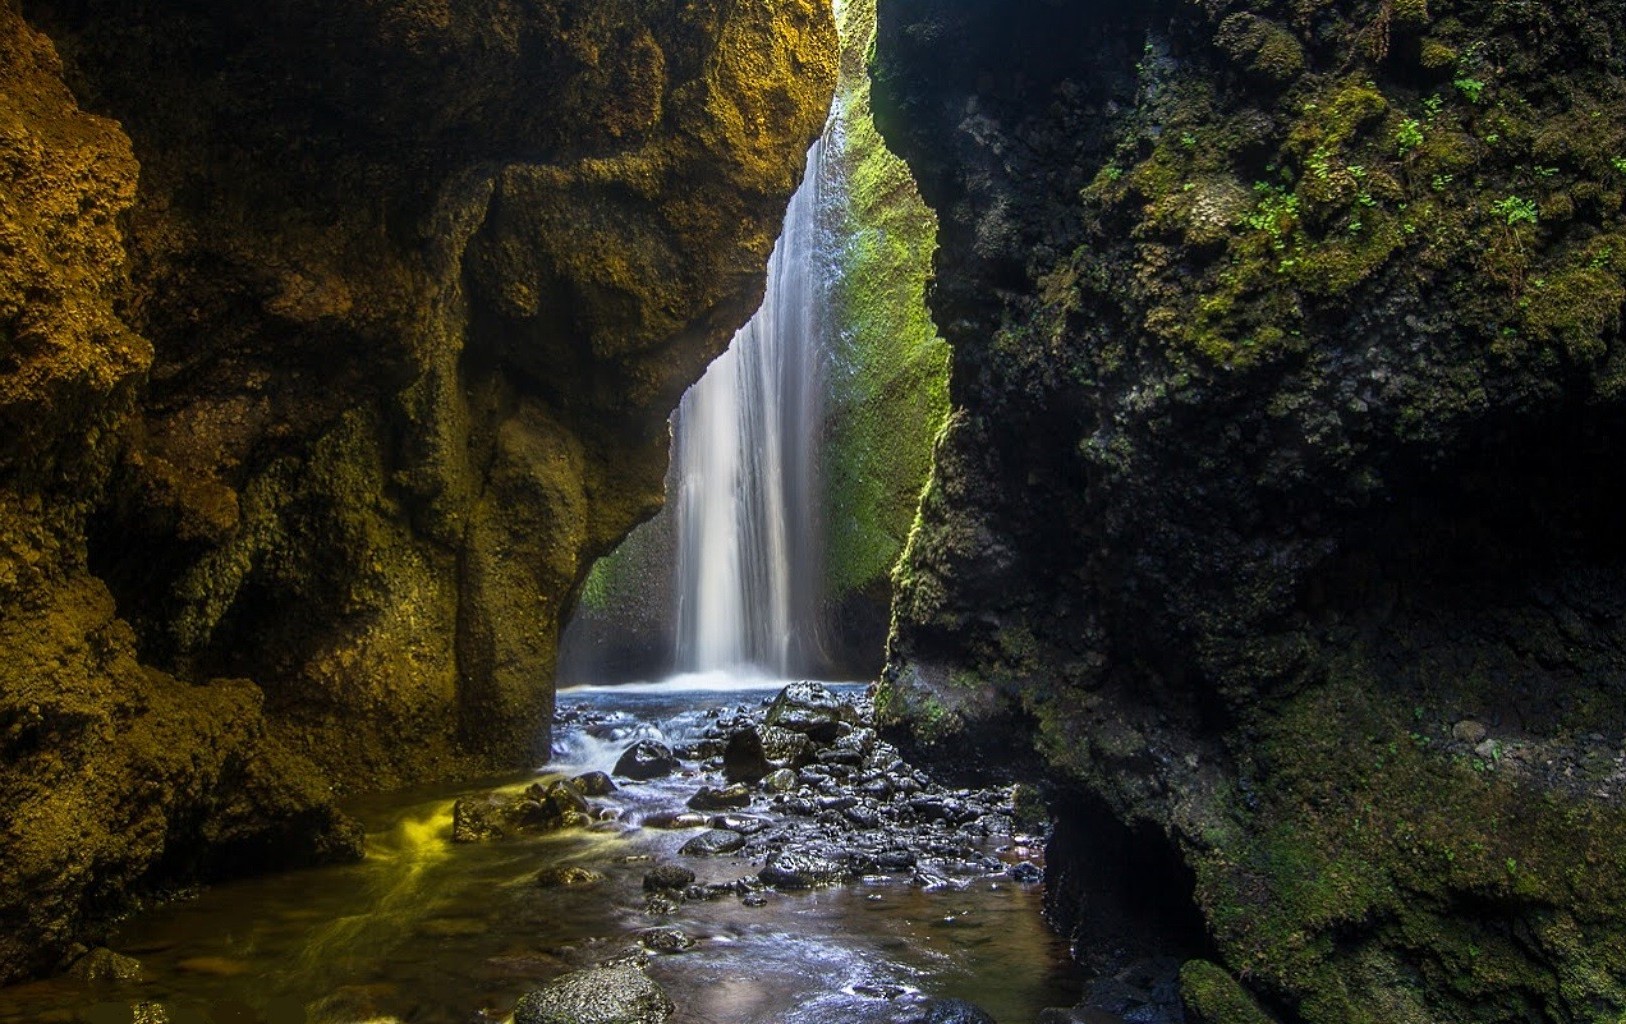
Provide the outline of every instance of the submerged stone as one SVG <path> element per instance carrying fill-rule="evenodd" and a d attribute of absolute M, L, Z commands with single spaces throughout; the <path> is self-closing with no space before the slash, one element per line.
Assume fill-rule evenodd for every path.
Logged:
<path fill-rule="evenodd" d="M 515 1009 L 514 1024 L 663 1024 L 676 1009 L 664 991 L 639 968 L 631 964 L 616 964 L 573 973 L 523 997 Z"/>

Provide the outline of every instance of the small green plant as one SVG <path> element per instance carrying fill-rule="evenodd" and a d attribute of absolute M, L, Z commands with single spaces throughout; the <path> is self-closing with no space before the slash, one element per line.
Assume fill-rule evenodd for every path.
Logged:
<path fill-rule="evenodd" d="M 1549 179 L 1557 175 L 1559 171 L 1557 167 L 1543 166 L 1538 165 L 1534 170 L 1534 174 L 1538 179 L 1545 180 Z"/>
<path fill-rule="evenodd" d="M 1453 84 L 1470 103 L 1477 104 L 1481 101 L 1487 87 L 1483 81 L 1470 77 L 1460 77 L 1455 80 Z"/>
<path fill-rule="evenodd" d="M 1425 140 L 1425 135 L 1422 122 L 1416 119 L 1404 119 L 1396 130 L 1395 141 L 1399 156 L 1403 157 L 1423 144 Z"/>
<path fill-rule="evenodd" d="M 1181 136 L 1181 145 L 1188 149 L 1194 149 L 1198 144 L 1198 140 L 1196 136 L 1190 132 L 1184 132 Z"/>
<path fill-rule="evenodd" d="M 1288 236 L 1297 224 L 1299 209 L 1298 197 L 1294 194 L 1265 182 L 1259 182 L 1254 186 L 1258 201 L 1255 209 L 1243 220 L 1248 227 L 1268 234 L 1272 240 L 1272 248 L 1278 252 L 1285 250 Z"/>
<path fill-rule="evenodd" d="M 1614 169 L 1619 173 L 1626 174 L 1626 157 L 1616 156 L 1611 161 Z"/>
<path fill-rule="evenodd" d="M 1454 181 L 1454 175 L 1450 174 L 1436 174 L 1432 177 L 1431 184 L 1432 189 L 1436 192 L 1444 192 Z"/>
<path fill-rule="evenodd" d="M 1125 170 L 1115 165 L 1110 165 L 1104 171 L 1104 176 L 1108 182 L 1115 183 L 1122 179 Z"/>
<path fill-rule="evenodd" d="M 1535 202 L 1516 196 L 1510 196 L 1493 204 L 1493 211 L 1499 216 L 1505 218 L 1507 226 L 1512 227 L 1524 223 L 1535 224 L 1539 223 L 1539 208 Z"/>
<path fill-rule="evenodd" d="M 1309 168 L 1318 181 L 1325 183 L 1331 179 L 1331 153 L 1325 146 L 1318 148 L 1312 152 L 1309 162 Z"/>
<path fill-rule="evenodd" d="M 1438 95 L 1432 95 L 1423 99 L 1422 103 L 1427 119 L 1432 122 L 1441 112 L 1444 106 L 1444 99 Z"/>

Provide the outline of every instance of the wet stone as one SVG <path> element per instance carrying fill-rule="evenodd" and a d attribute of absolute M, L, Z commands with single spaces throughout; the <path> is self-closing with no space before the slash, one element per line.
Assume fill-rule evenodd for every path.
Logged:
<path fill-rule="evenodd" d="M 523 997 L 514 1011 L 514 1024 L 664 1024 L 676 1008 L 662 989 L 635 965 L 617 964 L 573 973 Z"/>
<path fill-rule="evenodd" d="M 854 874 L 851 856 L 844 850 L 825 847 L 811 847 L 803 849 L 780 850 L 771 854 L 758 876 L 765 884 L 782 889 L 805 889 L 835 884 L 848 880 Z"/>
<path fill-rule="evenodd" d="M 536 883 L 543 888 L 557 888 L 581 890 L 594 888 L 605 880 L 605 875 L 600 872 L 579 866 L 572 865 L 543 869 L 536 877 Z"/>
<path fill-rule="evenodd" d="M 78 958 L 66 972 L 71 976 L 84 981 L 130 981 L 139 980 L 143 974 L 140 961 L 105 948 L 96 948 Z"/>
<path fill-rule="evenodd" d="M 716 856 L 737 852 L 746 846 L 746 837 L 738 832 L 719 829 L 712 829 L 687 841 L 679 850 L 682 855 L 699 857 Z"/>
<path fill-rule="evenodd" d="M 582 774 L 570 780 L 573 787 L 585 797 L 601 797 L 608 796 L 616 790 L 616 786 L 610 776 L 603 772 L 596 771 Z"/>
<path fill-rule="evenodd" d="M 720 789 L 704 787 L 688 800 L 688 806 L 696 810 L 705 811 L 714 811 L 738 808 L 748 806 L 751 801 L 750 791 L 742 784 L 737 783 Z"/>
<path fill-rule="evenodd" d="M 613 775 L 640 781 L 646 781 L 668 775 L 677 769 L 678 761 L 669 747 L 654 741 L 643 740 L 628 748 L 616 763 Z"/>
<path fill-rule="evenodd" d="M 783 793 L 789 791 L 797 786 L 797 774 L 789 769 L 777 769 L 761 780 L 761 785 L 764 790 L 771 793 Z"/>
<path fill-rule="evenodd" d="M 665 953 L 676 953 L 685 951 L 696 945 L 696 941 L 680 929 L 671 927 L 647 929 L 639 934 L 639 943 L 650 951 Z"/>
<path fill-rule="evenodd" d="M 857 710 L 818 682 L 798 682 L 786 687 L 777 697 L 767 713 L 766 721 L 768 725 L 803 734 L 818 743 L 831 743 L 841 735 L 843 725 L 857 721 Z"/>
<path fill-rule="evenodd" d="M 643 881 L 644 889 L 650 891 L 681 890 L 694 882 L 696 876 L 692 870 L 677 864 L 664 864 L 654 868 L 645 874 Z"/>

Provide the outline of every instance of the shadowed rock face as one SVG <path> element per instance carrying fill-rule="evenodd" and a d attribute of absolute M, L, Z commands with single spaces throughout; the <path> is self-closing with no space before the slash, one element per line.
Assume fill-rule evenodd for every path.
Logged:
<path fill-rule="evenodd" d="M 817 0 L 608 4 L 571 0 L 282 2 L 265 4 L 0 2 L 0 147 L 0 641 L 1 979 L 49 966 L 91 918 L 116 908 L 131 882 L 355 853 L 360 837 L 331 804 L 332 794 L 532 762 L 545 751 L 557 623 L 589 563 L 660 505 L 670 408 L 758 303 L 766 260 L 835 84 L 836 40 L 829 6 Z"/>
<path fill-rule="evenodd" d="M 1188 970 L 1188 1001 L 1205 1021 L 1253 1003 L 1235 989 L 1239 977 L 1283 1020 L 1605 1020 L 1626 1009 L 1626 820 L 1621 810 L 1626 564 L 1616 521 L 1624 492 L 1621 309 L 1626 292 L 1626 84 L 1620 11 L 1581 3 L 963 3 L 881 0 L 876 74 L 878 115 L 943 221 L 934 314 L 954 347 L 953 416 L 899 581 L 884 704 L 892 720 L 963 761 L 972 743 L 995 759 L 1020 751 L 1042 758 L 1064 817 L 1104 807 L 1139 838 L 1163 837 L 1225 968 Z M 1059 917 L 1087 943 L 1091 909 L 1056 901 Z"/>

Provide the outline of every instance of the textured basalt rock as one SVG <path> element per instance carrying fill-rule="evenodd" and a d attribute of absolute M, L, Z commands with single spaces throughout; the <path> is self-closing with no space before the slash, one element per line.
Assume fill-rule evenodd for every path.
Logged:
<path fill-rule="evenodd" d="M 0 190 L 0 629 L 8 656 L 0 667 L 1 979 L 50 965 L 63 944 L 137 882 L 355 851 L 358 838 L 332 806 L 333 794 L 531 762 L 545 749 L 557 626 L 588 564 L 661 504 L 668 410 L 759 301 L 764 264 L 835 85 L 836 40 L 829 6 L 816 1 L 599 4 L 566 0 L 494 0 L 468 5 L 380 0 L 262 5 L 7 0 L 1 5 Z"/>
<path fill-rule="evenodd" d="M 1163 837 L 1210 935 L 1209 965 L 1187 971 L 1192 1007 L 1204 1020 L 1277 1018 L 1316 1022 L 1616 1019 L 1626 1007 L 1626 884 L 1621 741 L 1626 732 L 1626 563 L 1615 518 L 1624 491 L 1621 315 L 1626 255 L 1626 22 L 1618 9 L 1581 3 L 1403 2 L 1064 4 L 881 0 L 876 110 L 942 221 L 934 315 L 953 346 L 953 415 L 900 577 L 884 699 L 888 716 L 965 763 L 968 749 L 1038 751 L 1049 768 L 1060 814 L 1100 803 L 1126 828 Z M 1087 943 L 1090 909 L 1056 905 L 1059 917 Z M 1471 744 L 1454 727 L 1465 719 L 1496 724 Z"/>

